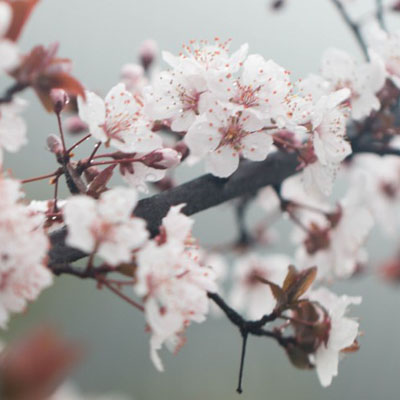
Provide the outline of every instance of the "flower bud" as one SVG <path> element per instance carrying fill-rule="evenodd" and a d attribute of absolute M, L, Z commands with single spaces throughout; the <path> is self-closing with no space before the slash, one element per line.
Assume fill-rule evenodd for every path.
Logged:
<path fill-rule="evenodd" d="M 73 134 L 76 134 L 84 132 L 88 130 L 88 127 L 86 123 L 80 119 L 80 117 L 76 115 L 76 116 L 69 117 L 65 122 L 65 126 L 68 131 Z"/>
<path fill-rule="evenodd" d="M 151 39 L 146 39 L 141 45 L 139 49 L 139 54 L 140 60 L 145 70 L 148 70 L 151 65 L 154 61 L 157 55 L 158 51 L 158 47 L 157 42 Z"/>
<path fill-rule="evenodd" d="M 164 149 L 159 149 L 152 152 L 146 155 L 142 159 L 143 163 L 148 166 L 152 168 L 159 169 L 167 169 L 172 168 L 176 166 L 180 163 L 182 157 L 181 153 L 180 153 L 173 149 L 169 148 L 162 148 Z"/>
<path fill-rule="evenodd" d="M 62 143 L 59 137 L 53 134 L 52 134 L 48 136 L 46 141 L 49 151 L 54 154 L 58 154 L 63 153 L 63 150 Z"/>
<path fill-rule="evenodd" d="M 131 64 L 124 64 L 121 70 L 121 78 L 125 80 L 130 80 L 128 81 L 136 82 L 140 80 L 144 75 L 144 70 L 143 66 L 136 64 L 131 63 Z"/>
<path fill-rule="evenodd" d="M 64 89 L 56 88 L 55 88 L 50 91 L 50 97 L 52 101 L 54 108 L 54 113 L 59 114 L 69 102 L 69 97 L 67 93 Z"/>

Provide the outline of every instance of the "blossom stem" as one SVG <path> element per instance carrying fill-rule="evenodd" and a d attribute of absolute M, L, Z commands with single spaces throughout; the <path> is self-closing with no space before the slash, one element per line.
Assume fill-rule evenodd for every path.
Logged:
<path fill-rule="evenodd" d="M 361 32 L 359 25 L 352 20 L 341 0 L 332 0 L 332 2 L 345 22 L 346 23 L 353 33 L 363 53 L 366 60 L 369 60 L 368 49 L 367 51 L 367 46 Z"/>
<path fill-rule="evenodd" d="M 56 112 L 56 114 L 58 125 L 60 135 L 62 144 L 63 150 L 64 155 L 68 154 L 65 143 L 65 141 L 63 129 L 61 118 L 61 112 Z"/>
<path fill-rule="evenodd" d="M 106 161 L 93 162 L 89 165 L 92 166 L 109 165 L 116 164 L 127 163 L 138 162 L 142 162 L 142 159 L 140 158 L 125 158 L 127 159 L 123 159 Z"/>
<path fill-rule="evenodd" d="M 26 179 L 21 181 L 22 184 L 34 182 L 46 179 L 51 178 L 55 176 L 60 176 L 61 172 L 59 168 L 58 170 L 54 172 L 49 174 L 43 175 L 36 177 Z"/>
<path fill-rule="evenodd" d="M 0 104 L 6 103 L 10 103 L 13 99 L 13 96 L 17 93 L 22 91 L 28 87 L 29 85 L 23 83 L 17 82 L 16 82 L 6 90 L 5 94 L 1 97 L 0 98 Z"/>
<path fill-rule="evenodd" d="M 242 332 L 242 347 L 241 358 L 240 362 L 239 375 L 237 391 L 240 395 L 243 392 L 242 387 L 243 374 L 244 364 L 246 352 L 248 333 L 246 332 Z"/>
<path fill-rule="evenodd" d="M 100 279 L 99 282 L 105 286 L 111 291 L 119 297 L 134 307 L 143 312 L 144 312 L 144 307 L 140 304 L 131 299 L 116 288 L 110 283 L 105 279 Z"/>
<path fill-rule="evenodd" d="M 87 164 L 90 165 L 92 161 L 100 147 L 102 143 L 101 141 L 100 141 L 96 143 L 93 150 L 88 159 Z"/>
<path fill-rule="evenodd" d="M 91 137 L 91 134 L 88 134 L 82 138 L 70 147 L 67 151 L 68 154 L 81 144 Z"/>

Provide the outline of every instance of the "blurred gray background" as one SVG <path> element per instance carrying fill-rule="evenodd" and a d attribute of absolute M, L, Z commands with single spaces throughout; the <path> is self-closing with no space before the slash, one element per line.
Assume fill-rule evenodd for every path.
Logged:
<path fill-rule="evenodd" d="M 23 35 L 21 46 L 26 51 L 36 44 L 48 44 L 56 40 L 61 43 L 60 55 L 72 58 L 74 62 L 74 73 L 87 87 L 104 93 L 117 82 L 121 64 L 136 61 L 136 50 L 144 39 L 154 38 L 162 49 L 178 52 L 182 43 L 192 39 L 233 38 L 233 50 L 246 41 L 250 44 L 250 53 L 259 53 L 285 66 L 297 77 L 317 70 L 322 52 L 329 46 L 341 47 L 359 57 L 360 53 L 353 38 L 328 0 L 290 0 L 286 9 L 279 13 L 270 13 L 267 0 L 145 0 L 42 0 Z M 108 292 L 96 290 L 94 283 L 63 276 L 33 304 L 28 308 L 26 315 L 15 316 L 10 324 L 10 330 L 1 337 L 7 341 L 22 335 L 31 328 L 41 324 L 50 323 L 58 327 L 71 338 L 81 340 L 87 345 L 87 358 L 71 377 L 86 391 L 99 392 L 115 391 L 128 394 L 135 399 L 238 399 L 235 391 L 240 349 L 239 334 L 225 319 L 210 319 L 202 325 L 192 325 L 187 333 L 188 342 L 176 357 L 163 350 L 162 355 L 167 371 L 159 374 L 151 364 L 148 353 L 148 337 L 142 315 Z M 363 304 L 353 314 L 358 315 L 364 332 L 359 353 L 347 357 L 340 366 L 339 375 L 329 389 L 322 389 L 314 372 L 305 372 L 294 369 L 276 344 L 270 341 L 251 338 L 246 362 L 243 399 L 388 399 L 398 399 L 400 391 L 400 324 L 399 319 L 400 289 L 384 283 L 372 272 L 369 276 L 334 286 L 337 292 L 364 296 Z M 55 168 L 52 156 L 44 151 L 46 135 L 56 132 L 56 119 L 45 113 L 29 92 L 23 96 L 33 102 L 25 114 L 29 127 L 30 145 L 21 152 L 6 159 L 6 166 L 12 168 L 16 177 L 25 178 L 49 172 Z M 225 205 L 196 216 L 195 233 L 203 244 L 223 243 L 236 236 L 232 210 Z M 393 245 L 374 233 L 369 243 L 371 266 L 388 254 Z M 46 199 L 52 190 L 45 183 L 26 185 L 28 198 Z M 366 17 L 372 0 L 355 0 L 353 10 L 357 15 Z M 178 178 L 183 181 L 202 172 L 199 168 L 191 171 L 178 171 Z M 391 28 L 400 27 L 400 16 L 389 19 Z M 288 251 L 290 246 L 282 243 L 279 249 Z M 257 213 L 253 212 L 252 218 L 257 219 Z"/>

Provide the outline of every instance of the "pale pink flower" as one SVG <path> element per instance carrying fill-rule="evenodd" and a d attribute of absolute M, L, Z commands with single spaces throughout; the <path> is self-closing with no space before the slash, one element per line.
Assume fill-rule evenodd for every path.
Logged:
<path fill-rule="evenodd" d="M 18 61 L 18 48 L 13 42 L 9 40 L 4 38 L 4 34 L 5 35 L 12 21 L 13 15 L 12 9 L 8 3 L 2 0 L 0 3 L 0 74 L 4 71 L 10 70 L 11 68 L 15 67 Z"/>
<path fill-rule="evenodd" d="M 374 222 L 370 211 L 366 204 L 365 197 L 365 184 L 363 179 L 359 179 L 357 185 L 353 185 L 343 200 L 341 200 L 336 211 L 336 220 L 332 226 L 319 215 L 310 215 L 306 225 L 312 229 L 312 223 L 316 224 L 321 235 L 326 235 L 323 241 L 324 245 L 315 250 L 311 247 L 307 248 L 304 241 L 297 251 L 296 256 L 297 265 L 306 268 L 313 264 L 318 266 L 318 279 L 337 277 L 338 278 L 347 278 L 353 274 L 356 270 L 360 259 L 364 257 L 363 252 L 363 246 L 372 227 Z"/>
<path fill-rule="evenodd" d="M 276 301 L 269 286 L 256 278 L 259 277 L 272 282 L 278 285 L 282 285 L 291 261 L 288 257 L 280 254 L 261 256 L 254 253 L 242 257 L 235 263 L 234 274 L 233 276 L 234 284 L 230 295 L 232 306 L 237 309 L 244 310 L 247 316 L 252 319 L 258 319 L 267 314 L 271 313 L 276 305 Z"/>
<path fill-rule="evenodd" d="M 311 120 L 312 128 L 312 140 L 313 150 L 316 157 L 315 162 L 308 164 L 304 170 L 304 181 L 305 187 L 309 193 L 321 197 L 328 196 L 331 192 L 336 173 L 339 168 L 341 162 L 352 152 L 351 147 L 346 137 L 346 125 L 348 116 L 345 109 L 341 104 L 350 96 L 350 91 L 345 88 L 332 93 L 330 95 L 321 97 L 315 106 L 313 111 Z"/>
<path fill-rule="evenodd" d="M 375 54 L 381 57 L 384 63 L 386 70 L 388 76 L 397 87 L 400 87 L 400 31 L 392 32 L 387 32 L 380 28 L 378 24 L 374 23 L 367 26 L 366 31 L 368 44 Z"/>
<path fill-rule="evenodd" d="M 253 114 L 260 122 L 266 126 L 271 126 L 282 120 L 285 115 L 286 111 L 285 101 L 291 90 L 290 73 L 280 66 L 271 60 L 266 61 L 260 54 L 251 55 L 244 61 L 242 70 L 239 78 L 235 79 L 230 75 L 218 77 L 209 85 L 212 91 L 219 99 L 230 102 L 232 108 L 238 111 L 242 111 L 246 110 Z"/>
<path fill-rule="evenodd" d="M 143 95 L 143 90 L 148 84 L 148 80 L 145 74 L 144 68 L 140 65 L 136 64 L 126 64 L 122 67 L 120 75 L 121 77 L 121 82 L 125 84 L 126 88 L 131 94 L 141 96 Z"/>
<path fill-rule="evenodd" d="M 263 124 L 254 114 L 247 110 L 236 112 L 217 100 L 211 100 L 207 104 L 208 108 L 203 114 L 198 117 L 189 130 L 184 139 L 190 150 L 194 161 L 205 157 L 206 163 L 206 170 L 216 176 L 221 177 L 228 177 L 238 168 L 239 162 L 241 156 L 253 161 L 263 161 L 271 151 L 273 140 L 271 135 L 266 132 L 262 131 Z"/>
<path fill-rule="evenodd" d="M 359 120 L 369 116 L 371 112 L 379 110 L 380 106 L 380 101 L 376 95 L 382 88 L 386 79 L 386 73 L 384 64 L 381 58 L 370 50 L 370 62 L 357 63 L 355 59 L 344 51 L 332 48 L 326 51 L 322 59 L 321 74 L 331 85 L 331 91 L 347 88 L 352 92 L 349 99 L 351 106 L 351 115 L 353 119 Z"/>
<path fill-rule="evenodd" d="M 361 303 L 361 297 L 338 296 L 325 288 L 319 288 L 308 293 L 307 298 L 312 301 L 318 302 L 327 312 L 330 326 L 327 340 L 321 342 L 315 353 L 310 356 L 311 360 L 315 366 L 319 380 L 322 386 L 326 387 L 330 385 L 333 377 L 338 376 L 338 368 L 340 353 L 347 348 L 352 346 L 358 335 L 359 329 L 359 323 L 350 318 L 346 317 L 346 313 L 349 306 L 353 304 L 357 305 Z"/>
<path fill-rule="evenodd" d="M 136 275 L 137 281 L 134 287 L 136 293 L 144 299 L 145 313 L 152 335 L 150 342 L 151 350 L 151 359 L 158 370 L 163 371 L 163 365 L 157 353 L 164 343 L 171 351 L 176 352 L 185 343 L 184 332 L 192 321 L 200 323 L 204 321 L 209 310 L 208 291 L 214 292 L 217 290 L 215 282 L 215 274 L 211 268 L 202 264 L 197 250 L 187 246 L 187 241 L 192 225 L 188 217 L 179 214 L 180 207 L 173 207 L 163 221 L 161 232 L 161 245 L 152 240 L 138 252 L 137 259 L 138 267 Z"/>
<path fill-rule="evenodd" d="M 132 258 L 132 253 L 146 242 L 148 235 L 145 221 L 132 216 L 132 212 L 137 202 L 137 195 L 136 190 L 122 187 L 117 187 L 102 194 L 98 200 L 84 195 L 75 196 L 67 200 L 64 211 L 64 216 L 68 231 L 66 242 L 70 246 L 88 253 L 94 252 L 108 263 L 114 265 L 125 262 L 129 262 Z"/>
<path fill-rule="evenodd" d="M 0 166 L 2 165 L 3 157 L 3 149 L 9 152 L 15 152 L 19 151 L 21 147 L 27 143 L 26 133 L 27 129 L 24 120 L 19 115 L 25 106 L 25 102 L 20 99 L 15 99 L 12 103 L 0 105 Z"/>
<path fill-rule="evenodd" d="M 17 181 L 0 177 L 0 327 L 5 328 L 10 314 L 24 311 L 28 301 L 34 301 L 43 290 L 52 284 L 52 275 L 45 264 L 49 247 L 49 241 L 41 226 L 43 221 L 41 216 L 33 214 L 26 206 L 19 202 L 22 196 L 19 185 Z"/>
<path fill-rule="evenodd" d="M 78 98 L 79 114 L 82 120 L 89 125 L 89 130 L 94 138 L 112 146 L 125 153 L 140 152 L 146 153 L 158 148 L 162 147 L 161 139 L 158 135 L 151 131 L 151 124 L 143 117 L 141 104 L 126 89 L 124 84 L 120 83 L 110 90 L 104 101 L 99 96 L 92 92 L 86 92 L 86 102 L 80 97 Z"/>
<path fill-rule="evenodd" d="M 164 71 L 156 76 L 151 87 L 146 88 L 145 93 L 145 109 L 146 113 L 151 119 L 158 120 L 169 120 L 171 129 L 178 132 L 186 132 L 193 123 L 199 113 L 202 96 L 207 90 L 207 83 L 205 79 L 191 63 L 185 63 L 169 71 Z"/>
<path fill-rule="evenodd" d="M 369 207 L 375 219 L 385 234 L 395 237 L 400 223 L 399 212 L 400 190 L 400 161 L 399 157 L 390 155 L 382 156 L 371 154 L 360 154 L 355 157 L 352 164 L 354 170 L 360 169 L 366 173 L 365 198 L 366 203 Z M 358 170 L 354 174 L 354 180 L 359 178 Z"/>

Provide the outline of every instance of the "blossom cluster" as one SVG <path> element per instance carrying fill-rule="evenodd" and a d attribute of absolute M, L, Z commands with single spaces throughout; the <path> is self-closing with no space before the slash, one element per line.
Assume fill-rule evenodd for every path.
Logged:
<path fill-rule="evenodd" d="M 375 219 L 389 235 L 395 233 L 400 221 L 393 217 L 400 194 L 400 162 L 397 156 L 352 155 L 352 142 L 358 127 L 373 127 L 371 120 L 382 112 L 379 129 L 385 128 L 385 114 L 400 86 L 400 34 L 386 32 L 375 26 L 368 28 L 368 61 L 360 62 L 341 50 L 331 48 L 323 55 L 319 73 L 295 81 L 283 66 L 258 54 L 248 54 L 247 44 L 231 53 L 229 40 L 192 41 L 176 56 L 168 52 L 162 53 L 169 70 L 150 74 L 156 51 L 153 41 L 145 43 L 140 54 L 142 65 L 128 64 L 122 67 L 121 80 L 104 98 L 82 86 L 70 73 L 70 62 L 56 55 L 59 46 L 39 47 L 21 56 L 16 43 L 19 34 L 9 33 L 9 27 L 15 24 L 12 3 L 0 1 L 0 71 L 9 74 L 22 87 L 32 87 L 45 107 L 57 115 L 61 136 L 50 135 L 46 144 L 60 166 L 54 173 L 46 176 L 55 187 L 54 199 L 43 202 L 24 203 L 19 181 L 7 176 L 2 151 L 14 153 L 27 143 L 27 127 L 21 115 L 26 103 L 14 96 L 0 103 L 0 327 L 5 328 L 11 313 L 20 312 L 52 283 L 51 268 L 57 274 L 59 265 L 48 265 L 49 234 L 62 226 L 66 231 L 65 244 L 89 256 L 86 268 L 76 270 L 61 264 L 77 275 L 95 279 L 99 288 L 107 287 L 126 300 L 119 280 L 108 279 L 108 274 L 119 274 L 129 279 L 130 294 L 139 300 L 127 300 L 144 313 L 147 331 L 150 335 L 150 357 L 158 371 L 165 369 L 158 353 L 164 345 L 174 354 L 186 343 L 185 332 L 192 322 L 203 323 L 210 312 L 210 295 L 227 293 L 230 304 L 254 322 L 268 315 L 286 319 L 287 325 L 274 328 L 274 334 L 292 332 L 285 348 L 292 363 L 301 368 L 315 368 L 322 385 L 328 386 L 337 372 L 340 353 L 357 350 L 358 322 L 346 316 L 348 307 L 361 301 L 359 297 L 337 296 L 323 286 L 327 282 L 350 277 L 360 271 L 368 259 L 364 245 Z M 295 225 L 291 238 L 296 247 L 293 258 L 285 254 L 262 254 L 251 249 L 227 268 L 220 255 L 201 247 L 192 234 L 193 220 L 185 214 L 185 205 L 175 201 L 156 229 L 147 229 L 146 221 L 135 214 L 140 192 L 156 189 L 163 190 L 173 186 L 172 170 L 183 162 L 190 166 L 204 160 L 206 171 L 218 178 L 229 178 L 245 160 L 262 162 L 272 153 L 289 153 L 297 157 L 298 173 L 273 188 L 268 186 L 256 195 L 267 216 L 268 229 L 272 215 L 284 215 Z M 86 132 L 70 149 L 66 147 L 61 113 L 68 110 L 76 113 L 68 124 L 72 132 Z M 329 197 L 337 175 L 348 181 L 351 190 L 334 204 Z M 89 138 L 96 141 L 95 147 L 88 157 L 75 161 L 73 150 Z M 63 200 L 58 199 L 58 185 L 62 175 L 72 195 Z M 55 395 L 54 400 L 81 397 L 68 388 Z M 261 229 L 252 237 L 256 245 L 265 245 L 266 233 Z M 117 170 L 127 186 L 112 186 L 112 177 Z M 230 290 L 220 285 L 231 269 L 232 284 Z M 385 141 L 396 150 L 396 139 Z"/>

